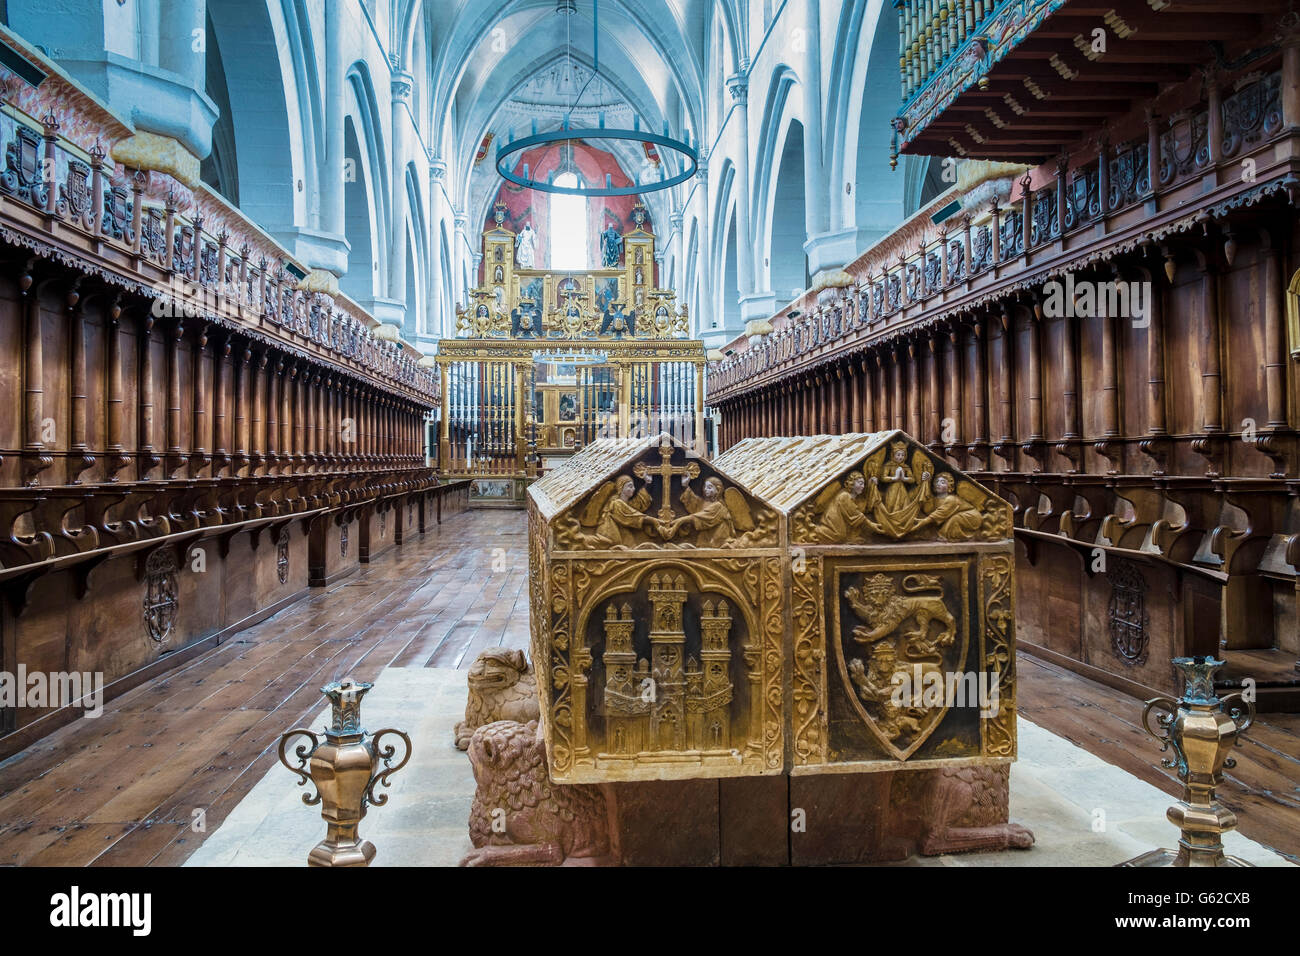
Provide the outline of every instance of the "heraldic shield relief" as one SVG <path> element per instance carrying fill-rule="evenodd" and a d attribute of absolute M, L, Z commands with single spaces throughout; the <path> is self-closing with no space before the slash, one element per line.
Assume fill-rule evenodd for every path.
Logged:
<path fill-rule="evenodd" d="M 1012 760 L 1015 754 L 1014 569 L 1011 506 L 938 453 L 897 430 L 876 433 L 745 439 L 714 460 L 717 466 L 781 514 L 789 558 L 791 667 L 790 730 L 793 773 L 851 772 Z"/>
<path fill-rule="evenodd" d="M 933 736 L 955 701 L 946 693 L 947 675 L 967 671 L 970 622 L 969 568 L 966 562 L 921 565 L 912 561 L 906 564 L 843 565 L 833 568 L 835 602 L 833 631 L 838 678 L 853 715 L 863 722 L 881 748 L 896 760 L 906 760 Z M 955 720 L 953 744 L 965 736 Z M 978 752 L 978 729 L 976 725 L 972 742 Z M 978 686 L 973 700 L 959 702 L 978 705 Z"/>

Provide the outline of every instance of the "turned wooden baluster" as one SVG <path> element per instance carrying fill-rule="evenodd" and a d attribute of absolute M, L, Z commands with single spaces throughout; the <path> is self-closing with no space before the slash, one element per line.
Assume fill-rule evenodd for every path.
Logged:
<path fill-rule="evenodd" d="M 999 437 L 993 448 L 993 452 L 1004 460 L 1009 470 L 1016 470 L 1014 403 L 1013 393 L 1014 381 L 1012 377 L 1014 348 L 1012 343 L 1014 327 L 1009 304 L 1003 303 L 996 319 L 1000 330 L 998 372 L 995 386 L 991 381 L 990 387 L 997 390 L 998 419 Z M 990 408 L 994 403 L 990 399 Z"/>
<path fill-rule="evenodd" d="M 1148 379 L 1147 404 L 1148 436 L 1141 441 L 1140 450 L 1155 461 L 1154 475 L 1163 475 L 1166 471 L 1169 447 L 1165 393 L 1165 333 L 1162 296 L 1163 284 L 1159 280 L 1156 270 L 1143 268 L 1142 275 L 1150 284 L 1151 293 L 1147 306 L 1147 371 Z M 1166 275 L 1172 278 L 1174 260 L 1165 248 Z"/>
<path fill-rule="evenodd" d="M 107 477 L 110 482 L 118 481 L 117 473 L 130 463 L 123 444 L 124 418 L 124 402 L 122 368 L 121 294 L 114 299 L 106 315 L 106 356 L 107 360 L 106 379 L 107 384 L 106 419 L 108 436 L 107 449 L 109 455 L 107 463 Z"/>
<path fill-rule="evenodd" d="M 1202 355 L 1202 395 L 1203 417 L 1202 435 L 1193 440 L 1192 446 L 1194 451 L 1206 459 L 1206 477 L 1220 477 L 1222 470 L 1221 460 L 1224 431 L 1222 417 L 1222 393 L 1220 363 L 1220 346 L 1221 327 L 1218 298 L 1218 285 L 1215 264 L 1204 251 L 1195 250 L 1202 276 L 1202 313 L 1204 324 Z"/>
<path fill-rule="evenodd" d="M 250 474 L 249 433 L 249 389 L 250 365 L 253 355 L 251 347 L 244 343 L 236 353 L 235 368 L 236 380 L 234 421 L 235 425 L 234 452 L 235 473 L 238 477 Z"/>
<path fill-rule="evenodd" d="M 70 357 L 69 380 L 70 408 L 70 439 L 68 447 L 67 480 L 69 484 L 81 484 L 81 474 L 94 464 L 95 458 L 90 452 L 88 442 L 88 393 L 84 311 L 82 305 L 80 290 L 81 277 L 77 276 L 65 298 L 69 316 Z"/>
<path fill-rule="evenodd" d="M 950 382 L 950 421 L 948 425 L 948 435 L 945 442 L 945 452 L 949 459 L 955 461 L 958 467 L 965 467 L 965 459 L 960 454 L 962 439 L 962 405 L 964 397 L 963 387 L 965 363 L 965 350 L 961 334 L 962 324 L 954 322 L 949 330 L 950 353 L 951 359 L 948 378 Z"/>
<path fill-rule="evenodd" d="M 44 368 L 43 355 L 43 327 L 39 294 L 44 284 L 39 284 L 33 289 L 35 259 L 28 259 L 19 283 L 25 312 L 24 396 L 26 441 L 24 445 L 23 468 L 23 482 L 26 487 L 39 485 L 39 474 L 53 464 L 53 456 L 47 453 L 46 438 L 53 445 L 56 436 L 47 431 L 44 414 L 43 389 Z"/>
<path fill-rule="evenodd" d="M 1280 262 L 1280 244 L 1270 228 L 1259 229 L 1264 271 L 1262 279 L 1264 292 L 1264 327 L 1263 354 L 1265 378 L 1266 431 L 1256 437 L 1255 448 L 1273 460 L 1272 478 L 1283 478 L 1291 475 L 1296 443 L 1288 422 L 1286 380 L 1287 350 L 1286 332 L 1283 320 L 1282 281 Z"/>
<path fill-rule="evenodd" d="M 207 353 L 210 326 L 202 325 L 195 343 L 193 373 L 194 377 L 192 393 L 193 397 L 193 429 L 190 460 L 192 477 L 201 477 L 204 469 L 211 463 L 211 457 L 208 453 L 209 425 L 207 410 L 207 385 L 209 360 Z"/>
<path fill-rule="evenodd" d="M 141 321 L 139 377 L 139 458 L 137 472 L 139 480 L 148 480 L 154 468 L 161 464 L 161 459 L 157 453 L 157 440 L 155 414 L 154 361 L 152 342 L 152 333 L 155 321 L 151 311 L 145 313 Z"/>
<path fill-rule="evenodd" d="M 266 391 L 265 370 L 270 357 L 267 349 L 261 349 L 256 355 L 251 365 L 252 412 L 250 449 L 253 463 L 250 469 L 250 475 L 264 474 L 267 461 L 266 454 L 266 435 L 265 426 Z"/>
<path fill-rule="evenodd" d="M 184 335 L 183 319 L 177 318 L 170 331 L 170 339 L 168 357 L 168 372 L 167 441 L 166 464 L 164 468 L 164 477 L 172 480 L 184 461 L 182 450 L 180 366 L 180 343 Z"/>

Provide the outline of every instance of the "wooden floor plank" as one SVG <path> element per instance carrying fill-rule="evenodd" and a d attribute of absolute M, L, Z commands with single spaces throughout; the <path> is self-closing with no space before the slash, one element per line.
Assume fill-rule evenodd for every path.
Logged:
<path fill-rule="evenodd" d="M 1144 702 L 1022 652 L 1018 658 L 1017 709 L 1029 720 L 1155 786 L 1177 799 L 1184 790 L 1173 771 L 1160 765 L 1163 754 L 1159 745 L 1144 733 L 1139 724 Z M 1300 864 L 1300 761 L 1297 749 L 1289 743 L 1297 722 L 1268 714 L 1259 716 L 1233 754 L 1238 765 L 1227 773 L 1218 793 L 1219 800 L 1238 814 L 1238 831 Z M 1171 829 L 1171 840 L 1176 840 L 1176 831 Z"/>
<path fill-rule="evenodd" d="M 323 706 L 319 686 L 346 675 L 372 680 L 387 667 L 467 667 L 487 647 L 526 647 L 529 635 L 525 519 L 521 512 L 477 511 L 449 518 L 436 534 L 393 549 L 353 576 L 312 594 L 252 629 L 111 702 L 99 719 L 75 721 L 0 765 L 0 864 L 97 865 L 179 865 L 193 853 L 276 763 L 275 746 L 285 729 L 312 722 Z M 1138 726 L 1142 702 L 1025 655 L 1021 656 L 1019 706 L 1024 716 L 1176 797 L 1182 789 L 1171 773 L 1159 766 L 1160 750 Z M 1247 735 L 1221 796 L 1239 813 L 1241 832 L 1290 855 L 1300 853 L 1300 836 L 1295 832 L 1300 793 L 1300 715 L 1265 715 Z M 205 832 L 193 828 L 194 810 L 203 811 Z"/>

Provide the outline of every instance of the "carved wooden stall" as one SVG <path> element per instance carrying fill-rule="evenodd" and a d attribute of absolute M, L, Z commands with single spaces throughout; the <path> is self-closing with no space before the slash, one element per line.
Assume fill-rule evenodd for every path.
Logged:
<path fill-rule="evenodd" d="M 439 486 L 423 455 L 423 420 L 438 401 L 437 380 L 408 347 L 372 332 L 374 321 L 318 273 L 310 273 L 217 194 L 159 169 L 142 169 L 115 156 L 132 131 L 120 119 L 80 93 L 39 54 L 0 30 L 11 54 L 29 61 L 22 74 L 0 65 L 0 134 L 8 159 L 0 183 L 0 342 L 0 593 L 0 672 L 101 672 L 110 697 L 220 642 L 405 539 L 434 530 L 443 509 L 465 506 L 464 485 Z M 80 711 L 0 706 L 0 757 L 6 756 Z"/>
<path fill-rule="evenodd" d="M 1280 4 L 1245 0 L 1240 17 L 1220 18 L 1206 29 L 1226 47 L 1188 42 L 1182 30 L 1197 6 L 1177 0 L 1159 6 L 1125 1 L 1104 17 L 1055 5 L 998 4 L 989 21 L 950 49 L 912 21 L 899 130 L 900 151 L 956 157 L 956 183 L 826 282 L 772 315 L 767 334 L 738 337 L 708 372 L 709 403 L 721 419 L 722 449 L 745 437 L 904 428 L 950 464 L 966 470 L 1014 504 L 1022 644 L 1047 659 L 1143 698 L 1179 690 L 1172 657 L 1223 652 L 1228 681 L 1256 680 L 1261 709 L 1300 707 L 1300 496 L 1296 361 L 1300 356 L 1300 290 L 1296 202 L 1300 197 L 1300 33 Z M 1123 21 L 1141 27 L 1093 59 L 1052 33 L 1072 14 L 1071 35 Z"/>
<path fill-rule="evenodd" d="M 911 854 L 1027 846 L 1033 836 L 1007 821 L 1007 771 L 1015 753 L 1013 568 L 1009 505 L 899 432 L 746 441 L 715 462 L 700 458 L 669 437 L 597 441 L 530 487 L 530 592 L 533 654 L 549 777 L 557 784 L 610 784 L 622 861 L 630 863 L 808 863 L 895 859 Z M 915 693 L 893 700 L 901 678 L 915 681 Z M 795 808 L 807 826 L 791 839 L 790 822 Z"/>

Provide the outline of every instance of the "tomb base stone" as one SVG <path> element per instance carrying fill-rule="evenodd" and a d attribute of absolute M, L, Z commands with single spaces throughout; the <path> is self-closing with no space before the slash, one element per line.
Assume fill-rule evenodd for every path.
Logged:
<path fill-rule="evenodd" d="M 557 801 L 569 790 L 603 811 L 608 828 L 599 853 L 564 847 L 545 858 L 584 856 L 629 865 L 808 865 L 889 862 L 924 855 L 1027 847 L 1033 835 L 1007 820 L 1009 765 L 1015 758 L 1015 584 L 1010 505 L 901 432 L 744 441 L 711 462 L 669 437 L 594 441 L 529 488 L 531 658 L 537 677 L 540 740 L 532 753 Z M 513 774 L 486 745 L 475 759 L 476 775 Z M 495 845 L 536 831 L 526 814 L 521 825 L 482 834 Z"/>

